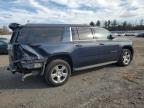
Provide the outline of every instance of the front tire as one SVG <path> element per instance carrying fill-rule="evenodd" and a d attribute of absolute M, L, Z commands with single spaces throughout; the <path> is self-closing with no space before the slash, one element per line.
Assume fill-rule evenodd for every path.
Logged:
<path fill-rule="evenodd" d="M 45 73 L 45 76 L 44 76 L 47 83 L 52 85 L 53 86 L 59 86 L 65 84 L 69 78 L 71 73 L 71 68 L 67 61 L 60 59 L 57 59 L 53 60 L 47 65 Z"/>
<path fill-rule="evenodd" d="M 132 52 L 128 49 L 122 49 L 122 52 L 120 57 L 118 63 L 120 66 L 128 66 L 130 63 L 132 59 Z"/>

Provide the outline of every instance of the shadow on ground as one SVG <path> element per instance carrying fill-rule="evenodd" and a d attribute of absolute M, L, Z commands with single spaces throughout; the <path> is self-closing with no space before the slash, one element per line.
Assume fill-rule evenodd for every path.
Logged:
<path fill-rule="evenodd" d="M 46 83 L 44 80 L 44 78 L 40 76 L 33 76 L 27 78 L 27 80 L 26 78 L 24 82 L 22 81 L 21 80 L 22 75 L 17 73 L 14 75 L 9 71 L 6 70 L 6 67 L 2 68 L 0 70 L 0 90 L 11 89 L 29 89 L 48 88 L 53 87 L 47 84 Z M 97 67 L 97 68 L 90 69 L 81 71 L 73 72 L 71 76 L 72 77 L 77 77 L 79 75 L 89 73 L 103 69 L 104 67 Z M 111 68 L 117 66 L 113 64 L 113 65 L 104 66 L 106 67 L 104 68 L 109 68 L 109 67 Z M 68 80 L 67 84 L 69 82 Z"/>

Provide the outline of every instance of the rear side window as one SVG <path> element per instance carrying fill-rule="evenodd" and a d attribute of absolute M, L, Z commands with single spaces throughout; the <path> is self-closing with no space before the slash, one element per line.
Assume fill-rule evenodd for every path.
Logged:
<path fill-rule="evenodd" d="M 49 28 L 51 27 L 47 28 L 49 27 L 35 27 L 31 28 L 33 27 L 29 28 L 31 27 L 27 27 L 22 29 L 18 38 L 18 42 L 25 43 L 38 43 L 53 42 L 59 42 L 61 41 L 63 36 L 64 28 L 53 27 Z"/>
<path fill-rule="evenodd" d="M 110 34 L 111 33 L 107 30 L 102 28 L 94 28 L 94 30 L 93 28 L 96 39 L 101 40 L 107 40 L 107 38 Z"/>
<path fill-rule="evenodd" d="M 92 40 L 93 39 L 93 35 L 91 29 L 92 28 L 84 27 L 79 27 L 77 28 L 78 32 L 80 41 L 81 40 Z"/>

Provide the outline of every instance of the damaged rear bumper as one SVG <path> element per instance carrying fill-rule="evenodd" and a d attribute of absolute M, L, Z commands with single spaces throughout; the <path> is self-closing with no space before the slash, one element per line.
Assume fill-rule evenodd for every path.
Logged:
<path fill-rule="evenodd" d="M 42 72 L 44 67 L 46 66 L 44 66 L 46 62 L 46 60 L 36 60 L 34 61 L 18 61 L 14 62 L 9 65 L 8 70 L 9 70 L 13 73 L 17 73 L 16 72 L 24 74 L 31 73 L 33 71 L 37 71 Z"/>

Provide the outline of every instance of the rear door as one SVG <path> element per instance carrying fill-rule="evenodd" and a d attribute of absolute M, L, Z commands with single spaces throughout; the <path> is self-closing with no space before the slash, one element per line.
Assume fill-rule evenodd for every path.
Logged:
<path fill-rule="evenodd" d="M 113 61 L 116 61 L 118 58 L 120 50 L 119 44 L 113 40 L 112 39 L 108 39 L 108 36 L 112 34 L 107 30 L 102 28 L 93 28 L 92 31 L 93 29 L 94 36 L 96 40 L 96 45 L 99 45 L 100 49 L 99 50 L 99 62 L 101 63 Z"/>
<path fill-rule="evenodd" d="M 96 40 L 94 38 L 94 34 L 93 36 L 92 29 L 89 27 L 78 27 L 76 28 L 72 28 L 72 33 L 73 39 L 74 49 L 73 56 L 74 67 L 80 67 L 92 65 L 97 63 L 98 62 L 97 59 L 99 55 L 99 50 L 100 50 L 98 46 L 96 44 Z"/>

